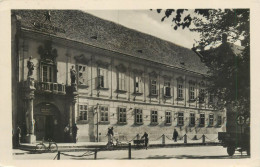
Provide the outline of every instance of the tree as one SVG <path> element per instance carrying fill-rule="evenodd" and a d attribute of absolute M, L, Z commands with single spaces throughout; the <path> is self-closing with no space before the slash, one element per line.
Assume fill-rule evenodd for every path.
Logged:
<path fill-rule="evenodd" d="M 249 32 L 250 13 L 249 9 L 195 9 L 195 10 L 179 9 L 175 10 L 173 9 L 164 10 L 164 15 L 161 20 L 162 22 L 166 19 L 172 19 L 173 27 L 175 31 L 179 28 L 187 28 L 191 31 L 200 33 L 200 40 L 195 43 L 192 49 L 197 53 L 208 68 L 208 75 L 204 78 L 209 81 L 208 92 L 213 94 L 224 103 L 219 103 L 214 107 L 222 108 L 232 104 L 232 108 L 246 114 L 249 114 L 250 108 L 250 30 Z M 242 47 L 234 45 L 235 41 L 241 41 Z M 162 13 L 163 10 L 157 8 L 157 13 Z M 228 42 L 225 41 L 227 37 Z"/>

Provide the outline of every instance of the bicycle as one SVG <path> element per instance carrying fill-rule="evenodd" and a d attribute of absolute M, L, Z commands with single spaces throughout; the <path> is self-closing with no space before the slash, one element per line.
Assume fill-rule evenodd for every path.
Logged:
<path fill-rule="evenodd" d="M 112 138 L 111 141 L 106 144 L 106 148 L 107 150 L 111 150 L 114 149 L 114 144 Z"/>
<path fill-rule="evenodd" d="M 56 152 L 58 151 L 58 147 L 56 143 L 57 142 L 54 142 L 50 139 L 48 139 L 48 144 L 47 148 L 46 145 L 44 143 L 44 138 L 41 143 L 37 144 L 35 147 L 35 151 L 38 152 L 42 153 L 45 152 L 49 151 L 52 152 Z"/>

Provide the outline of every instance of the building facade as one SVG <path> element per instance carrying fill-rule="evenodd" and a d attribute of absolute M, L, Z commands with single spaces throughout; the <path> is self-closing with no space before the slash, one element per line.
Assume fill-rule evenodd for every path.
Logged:
<path fill-rule="evenodd" d="M 215 134 L 225 129 L 225 111 L 214 110 L 212 104 L 217 102 L 212 95 L 207 94 L 207 83 L 203 78 L 208 70 L 193 51 L 146 34 L 141 33 L 101 19 L 80 11 L 60 11 L 56 10 L 50 11 L 14 10 L 12 14 L 12 57 L 13 129 L 15 130 L 17 126 L 21 127 L 24 141 L 32 143 L 38 140 L 50 138 L 58 142 L 65 142 L 64 129 L 66 125 L 72 126 L 75 122 L 79 128 L 77 136 L 78 141 L 106 141 L 107 128 L 114 127 L 114 136 L 120 140 L 129 141 L 138 134 L 148 133 L 150 139 L 157 138 L 163 134 L 172 135 L 174 128 L 178 131 L 180 135 Z M 70 127 L 70 136 L 73 131 Z"/>

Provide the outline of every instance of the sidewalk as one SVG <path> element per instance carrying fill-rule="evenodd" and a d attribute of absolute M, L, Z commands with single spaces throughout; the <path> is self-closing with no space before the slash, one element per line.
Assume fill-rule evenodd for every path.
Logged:
<path fill-rule="evenodd" d="M 155 140 L 150 140 L 149 143 L 149 147 L 157 148 L 166 147 L 178 147 L 195 146 L 212 145 L 210 146 L 216 145 L 220 145 L 220 144 L 216 137 L 212 140 L 206 137 L 204 144 L 202 137 L 198 138 L 198 140 L 192 140 L 188 135 L 187 138 L 187 143 L 184 143 L 184 137 L 183 137 L 175 143 L 172 139 L 168 138 L 170 137 L 165 136 L 164 145 L 163 142 L 163 137 L 161 137 Z M 105 150 L 107 142 L 79 142 L 75 143 L 57 143 L 59 151 L 64 151 L 68 152 L 79 151 L 91 150 L 100 149 Z M 21 145 L 18 149 L 14 149 L 14 150 L 13 154 L 21 154 L 32 153 L 34 150 L 37 143 L 35 144 L 21 143 Z M 113 149 L 119 149 L 117 150 L 124 149 L 128 149 L 129 145 L 128 142 L 121 142 L 119 145 L 114 147 Z M 130 141 L 132 148 L 141 148 L 134 145 L 133 141 Z M 45 144 L 48 145 L 48 143 Z"/>

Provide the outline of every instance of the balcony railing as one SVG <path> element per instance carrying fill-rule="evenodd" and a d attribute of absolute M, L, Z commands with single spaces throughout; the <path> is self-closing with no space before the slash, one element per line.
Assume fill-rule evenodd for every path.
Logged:
<path fill-rule="evenodd" d="M 36 91 L 51 93 L 58 94 L 66 94 L 65 86 L 66 85 L 57 83 L 49 82 L 35 82 L 35 85 Z"/>

